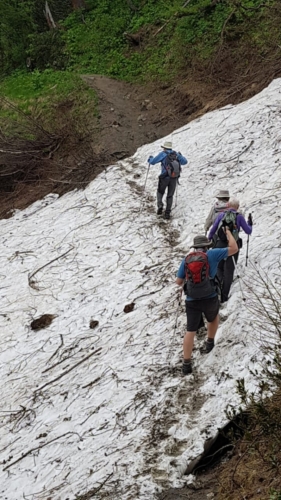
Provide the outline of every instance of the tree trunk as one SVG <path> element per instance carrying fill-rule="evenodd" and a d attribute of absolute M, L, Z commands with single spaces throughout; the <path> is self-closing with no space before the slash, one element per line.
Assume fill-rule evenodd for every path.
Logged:
<path fill-rule="evenodd" d="M 57 27 L 55 22 L 54 21 L 52 14 L 47 1 L 45 3 L 45 10 L 43 11 L 47 21 L 48 25 L 50 29 L 55 29 Z"/>

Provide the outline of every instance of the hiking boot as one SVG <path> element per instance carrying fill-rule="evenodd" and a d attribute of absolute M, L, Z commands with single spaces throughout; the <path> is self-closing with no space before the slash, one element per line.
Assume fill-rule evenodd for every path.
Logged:
<path fill-rule="evenodd" d="M 191 361 L 184 361 L 182 367 L 182 371 L 183 375 L 191 374 L 192 372 L 192 365 Z"/>
<path fill-rule="evenodd" d="M 164 219 L 169 220 L 170 218 L 170 214 L 166 212 L 165 211 L 164 218 Z"/>
<path fill-rule="evenodd" d="M 214 341 L 209 341 L 207 338 L 207 341 L 205 343 L 205 347 L 206 353 L 210 353 L 214 347 Z"/>
<path fill-rule="evenodd" d="M 157 213 L 157 215 L 161 215 L 163 212 L 163 208 L 158 208 Z"/>

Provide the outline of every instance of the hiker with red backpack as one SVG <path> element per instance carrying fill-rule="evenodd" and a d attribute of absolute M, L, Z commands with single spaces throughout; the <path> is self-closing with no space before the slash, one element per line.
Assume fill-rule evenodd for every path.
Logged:
<path fill-rule="evenodd" d="M 208 235 L 209 240 L 213 239 L 214 247 L 217 248 L 224 248 L 228 245 L 225 236 L 224 227 L 228 226 L 230 230 L 237 242 L 238 248 L 237 252 L 231 257 L 229 257 L 219 263 L 218 268 L 217 276 L 222 286 L 221 295 L 221 303 L 228 301 L 230 288 L 233 281 L 234 273 L 239 254 L 239 249 L 242 248 L 242 240 L 239 236 L 239 232 L 241 228 L 249 236 L 252 232 L 252 227 L 253 223 L 251 214 L 249 214 L 247 223 L 242 214 L 238 213 L 239 205 L 239 201 L 235 198 L 229 199 L 228 210 L 219 214 L 216 219 Z"/>
<path fill-rule="evenodd" d="M 230 196 L 228 190 L 219 190 L 216 196 L 217 200 L 211 209 L 205 222 L 204 228 L 205 230 L 205 234 L 207 234 L 207 231 L 211 228 L 217 217 L 219 213 L 223 212 L 228 209 L 228 204 Z"/>
<path fill-rule="evenodd" d="M 183 343 L 183 347 L 184 359 L 182 369 L 184 375 L 192 373 L 192 366 L 191 357 L 196 331 L 199 329 L 203 313 L 207 321 L 207 339 L 205 345 L 207 354 L 214 348 L 214 340 L 219 322 L 219 304 L 218 293 L 215 282 L 215 278 L 219 262 L 226 258 L 235 254 L 238 250 L 237 244 L 228 227 L 225 227 L 224 231 L 228 242 L 228 248 L 208 249 L 213 244 L 203 235 L 199 235 L 194 238 L 193 246 L 195 251 L 188 254 L 181 264 L 177 274 L 176 283 L 181 286 L 185 283 L 184 288 L 186 295 L 186 301 L 187 329 Z"/>
<path fill-rule="evenodd" d="M 179 152 L 175 152 L 172 148 L 172 142 L 166 141 L 162 147 L 163 149 L 156 157 L 150 156 L 148 160 L 149 165 L 154 165 L 161 162 L 161 173 L 159 177 L 157 193 L 157 215 L 162 215 L 163 211 L 163 197 L 167 188 L 168 188 L 166 203 L 166 209 L 164 215 L 164 219 L 170 219 L 173 200 L 173 198 L 181 171 L 181 165 L 187 164 L 187 159 Z"/>

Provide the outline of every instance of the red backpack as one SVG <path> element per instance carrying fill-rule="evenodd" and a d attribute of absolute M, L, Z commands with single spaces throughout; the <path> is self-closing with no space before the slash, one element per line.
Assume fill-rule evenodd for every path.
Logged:
<path fill-rule="evenodd" d="M 215 293 L 215 288 L 210 278 L 209 273 L 210 268 L 206 252 L 198 251 L 187 254 L 185 261 L 185 274 L 186 280 L 184 288 L 186 295 L 194 299 L 202 299 L 207 297 L 214 293 Z"/>

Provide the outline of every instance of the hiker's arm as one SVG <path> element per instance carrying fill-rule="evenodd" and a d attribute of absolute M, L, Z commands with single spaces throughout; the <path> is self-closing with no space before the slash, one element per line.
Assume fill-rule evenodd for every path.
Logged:
<path fill-rule="evenodd" d="M 225 230 L 226 235 L 228 242 L 228 256 L 231 256 L 237 253 L 238 252 L 238 248 L 237 243 L 228 227 L 226 227 Z"/>
<path fill-rule="evenodd" d="M 178 278 L 177 276 L 176 280 L 176 284 L 180 286 L 184 283 L 184 279 Z"/>
<path fill-rule="evenodd" d="M 185 260 L 184 258 L 182 262 L 177 273 L 176 282 L 177 285 L 182 286 L 185 280 Z"/>
<path fill-rule="evenodd" d="M 248 225 L 243 215 L 239 214 L 237 218 L 237 224 L 238 222 L 241 228 L 242 226 L 243 231 L 247 234 L 249 235 L 252 234 L 252 226 Z"/>
<path fill-rule="evenodd" d="M 178 151 L 177 156 L 177 157 L 181 165 L 186 165 L 188 162 L 186 158 L 180 153 Z"/>
<path fill-rule="evenodd" d="M 212 226 L 212 222 L 213 212 L 214 208 L 212 207 L 207 218 L 205 222 L 204 228 L 205 230 L 206 233 L 211 226 Z"/>
<path fill-rule="evenodd" d="M 166 154 L 164 152 L 160 152 L 158 155 L 153 158 L 154 157 L 150 157 L 148 160 L 148 162 L 150 165 L 154 165 L 160 162 L 165 158 Z"/>

